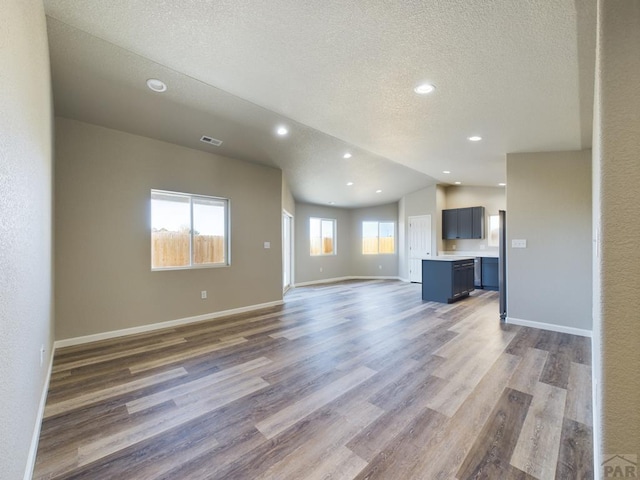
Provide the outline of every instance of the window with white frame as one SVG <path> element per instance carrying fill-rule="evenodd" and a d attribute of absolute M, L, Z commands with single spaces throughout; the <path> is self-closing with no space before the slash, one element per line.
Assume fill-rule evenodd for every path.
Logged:
<path fill-rule="evenodd" d="M 311 256 L 330 255 L 336 255 L 336 220 L 311 217 L 310 220 L 310 252 Z"/>
<path fill-rule="evenodd" d="M 151 190 L 151 270 L 224 266 L 229 265 L 229 200 L 224 198 L 156 190 Z"/>
<path fill-rule="evenodd" d="M 366 255 L 371 254 L 391 254 L 395 253 L 395 224 L 391 222 L 364 221 L 362 224 L 362 253 Z"/>

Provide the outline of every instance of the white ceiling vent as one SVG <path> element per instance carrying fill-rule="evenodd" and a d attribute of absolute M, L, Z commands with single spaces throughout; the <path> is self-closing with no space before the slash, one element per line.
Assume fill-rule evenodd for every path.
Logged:
<path fill-rule="evenodd" d="M 201 141 L 205 143 L 207 143 L 217 147 L 218 146 L 220 146 L 223 142 L 220 140 L 207 136 L 203 135 L 200 140 Z"/>

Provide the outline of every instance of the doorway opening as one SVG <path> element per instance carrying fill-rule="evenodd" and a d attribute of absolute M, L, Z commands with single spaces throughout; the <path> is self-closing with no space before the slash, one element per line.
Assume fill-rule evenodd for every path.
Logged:
<path fill-rule="evenodd" d="M 283 233 L 282 231 L 283 259 L 283 293 L 287 293 L 285 292 L 292 287 L 293 280 L 293 216 L 287 212 L 283 210 L 282 223 Z"/>

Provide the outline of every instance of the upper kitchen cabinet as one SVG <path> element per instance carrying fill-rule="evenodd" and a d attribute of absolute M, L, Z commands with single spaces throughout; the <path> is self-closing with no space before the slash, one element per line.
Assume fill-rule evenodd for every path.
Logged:
<path fill-rule="evenodd" d="M 442 211 L 442 239 L 454 239 L 458 238 L 458 209 L 448 209 Z"/>
<path fill-rule="evenodd" d="M 443 210 L 442 223 L 442 239 L 482 239 L 484 236 L 484 224 L 485 210 L 483 206 Z"/>
<path fill-rule="evenodd" d="M 484 238 L 485 218 L 485 207 L 472 207 L 472 238 L 476 239 L 480 239 Z"/>

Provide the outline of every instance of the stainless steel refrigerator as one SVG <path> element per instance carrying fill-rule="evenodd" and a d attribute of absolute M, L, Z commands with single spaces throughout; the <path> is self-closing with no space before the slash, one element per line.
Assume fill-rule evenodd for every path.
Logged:
<path fill-rule="evenodd" d="M 499 303 L 500 319 L 502 322 L 506 322 L 507 312 L 507 296 L 506 281 L 506 254 L 507 250 L 506 241 L 507 240 L 506 233 L 506 211 L 500 209 L 499 214 L 499 261 L 498 268 L 499 296 Z"/>

